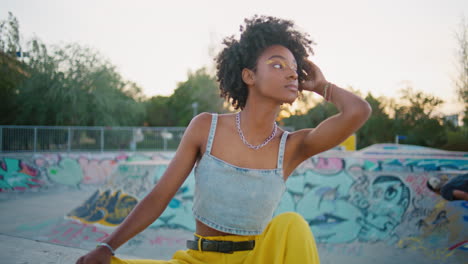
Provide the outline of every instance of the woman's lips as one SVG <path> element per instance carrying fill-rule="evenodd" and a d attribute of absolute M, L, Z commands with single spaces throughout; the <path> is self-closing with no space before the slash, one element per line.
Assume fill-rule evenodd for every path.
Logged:
<path fill-rule="evenodd" d="M 298 86 L 296 85 L 291 84 L 289 85 L 284 86 L 286 87 L 286 88 L 297 92 L 298 90 Z"/>

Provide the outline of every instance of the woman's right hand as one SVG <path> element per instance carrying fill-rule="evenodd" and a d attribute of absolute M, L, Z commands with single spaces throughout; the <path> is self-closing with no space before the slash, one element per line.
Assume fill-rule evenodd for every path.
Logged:
<path fill-rule="evenodd" d="M 100 246 L 86 254 L 82 256 L 77 260 L 76 264 L 110 264 L 111 259 L 112 255 L 110 251 L 106 248 L 102 246 Z"/>
<path fill-rule="evenodd" d="M 318 93 L 322 95 L 323 95 L 323 91 L 322 90 L 323 88 L 328 82 L 325 78 L 320 68 L 310 60 L 306 59 L 305 61 L 305 65 L 303 66 L 304 70 L 306 73 L 306 78 L 303 82 L 299 84 L 299 89 Z"/>

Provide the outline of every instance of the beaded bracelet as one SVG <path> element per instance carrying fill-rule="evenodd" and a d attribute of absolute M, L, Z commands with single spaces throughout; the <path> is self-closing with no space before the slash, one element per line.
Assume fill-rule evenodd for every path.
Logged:
<path fill-rule="evenodd" d="M 103 246 L 108 248 L 111 252 L 112 256 L 116 255 L 115 254 L 115 253 L 114 249 L 108 244 L 103 242 L 99 242 L 101 243 L 98 243 L 96 247 Z"/>
<path fill-rule="evenodd" d="M 332 93 L 332 92 L 334 85 L 330 85 L 329 89 L 328 96 L 326 99 L 327 101 L 331 101 Z"/>
<path fill-rule="evenodd" d="M 328 96 L 327 92 L 329 87 L 330 87 L 330 82 L 327 82 L 323 89 L 324 93 L 323 94 L 323 98 L 327 101 L 328 101 L 327 96 Z"/>

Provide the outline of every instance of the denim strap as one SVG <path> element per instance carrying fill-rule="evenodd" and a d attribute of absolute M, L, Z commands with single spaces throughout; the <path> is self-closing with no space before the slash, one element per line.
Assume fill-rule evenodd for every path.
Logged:
<path fill-rule="evenodd" d="M 288 131 L 284 131 L 284 132 L 281 138 L 278 155 L 277 167 L 278 169 L 282 169 L 283 167 L 283 162 L 285 147 L 286 140 L 289 133 Z"/>
<path fill-rule="evenodd" d="M 217 121 L 217 117 L 218 117 L 217 113 L 213 113 L 212 116 L 212 120 L 210 130 L 206 147 L 206 152 L 209 154 L 211 154 L 211 150 L 213 141 L 215 134 L 216 127 Z"/>

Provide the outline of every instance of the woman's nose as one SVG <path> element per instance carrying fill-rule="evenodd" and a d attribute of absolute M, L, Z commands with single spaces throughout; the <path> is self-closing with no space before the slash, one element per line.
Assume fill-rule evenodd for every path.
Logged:
<path fill-rule="evenodd" d="M 298 75 L 296 70 L 292 69 L 290 69 L 288 77 L 289 79 L 296 80 L 298 79 Z"/>

